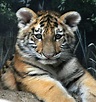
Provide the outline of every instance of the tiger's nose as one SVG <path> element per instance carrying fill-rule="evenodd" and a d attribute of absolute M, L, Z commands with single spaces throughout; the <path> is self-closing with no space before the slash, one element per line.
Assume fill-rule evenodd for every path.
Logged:
<path fill-rule="evenodd" d="M 53 57 L 54 55 L 54 53 L 49 53 L 51 54 L 45 53 L 43 53 L 44 56 L 49 59 Z"/>

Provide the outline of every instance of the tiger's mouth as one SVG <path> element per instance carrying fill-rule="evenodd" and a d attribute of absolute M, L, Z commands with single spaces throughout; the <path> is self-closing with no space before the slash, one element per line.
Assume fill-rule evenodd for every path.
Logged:
<path fill-rule="evenodd" d="M 56 64 L 57 62 L 57 60 L 47 59 L 43 60 L 45 59 L 41 60 L 42 59 L 38 60 L 40 63 L 45 64 Z"/>
<path fill-rule="evenodd" d="M 56 54 L 56 55 L 50 57 L 50 56 L 47 57 L 43 54 L 36 53 L 36 57 L 39 59 L 44 60 L 55 60 L 60 58 L 61 54 L 61 53 Z"/>
<path fill-rule="evenodd" d="M 53 64 L 57 63 L 57 62 L 61 55 L 61 53 L 58 54 L 51 57 L 47 57 L 42 54 L 37 53 L 36 56 L 38 61 L 43 64 Z"/>

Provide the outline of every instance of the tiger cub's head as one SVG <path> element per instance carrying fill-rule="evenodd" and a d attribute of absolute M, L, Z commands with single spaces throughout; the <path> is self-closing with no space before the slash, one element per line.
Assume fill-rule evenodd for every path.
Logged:
<path fill-rule="evenodd" d="M 22 8 L 17 11 L 16 15 L 18 19 L 18 26 L 20 30 L 17 38 L 16 48 L 17 52 L 23 56 L 24 57 L 33 58 L 41 62 L 42 63 L 47 64 L 51 64 L 56 63 L 59 61 L 63 61 L 68 59 L 72 56 L 72 52 L 74 48 L 75 37 L 74 30 L 75 32 L 77 28 L 77 24 L 80 22 L 81 18 L 79 14 L 80 13 L 78 13 L 74 11 L 68 12 L 64 14 L 61 16 L 58 14 L 54 12 L 46 11 L 42 11 L 36 14 L 35 12 L 27 8 Z"/>

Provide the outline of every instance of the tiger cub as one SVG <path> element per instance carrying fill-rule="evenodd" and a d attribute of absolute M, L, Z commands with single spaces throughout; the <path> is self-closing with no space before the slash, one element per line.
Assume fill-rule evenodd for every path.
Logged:
<path fill-rule="evenodd" d="M 19 30 L 15 47 L 15 54 L 11 64 L 10 65 L 7 71 L 3 74 L 1 79 L 2 79 L 4 86 L 12 90 L 20 90 L 30 92 L 36 95 L 38 99 L 43 101 L 44 102 L 96 102 L 96 82 L 90 74 L 82 67 L 73 53 L 75 45 L 75 36 L 74 32 L 76 31 L 78 27 L 76 26 L 80 23 L 81 18 L 80 14 L 74 11 L 68 12 L 60 16 L 58 13 L 49 11 L 42 11 L 36 14 L 35 12 L 27 8 L 22 8 L 17 11 L 16 15 L 18 19 L 18 24 Z"/>

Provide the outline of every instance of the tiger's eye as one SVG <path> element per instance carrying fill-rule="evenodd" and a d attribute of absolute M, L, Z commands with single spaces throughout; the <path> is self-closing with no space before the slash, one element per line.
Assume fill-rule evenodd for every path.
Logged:
<path fill-rule="evenodd" d="M 42 39 L 42 35 L 41 34 L 37 34 L 34 36 L 38 39 Z"/>
<path fill-rule="evenodd" d="M 62 36 L 63 35 L 57 34 L 55 35 L 55 39 L 60 39 Z"/>

